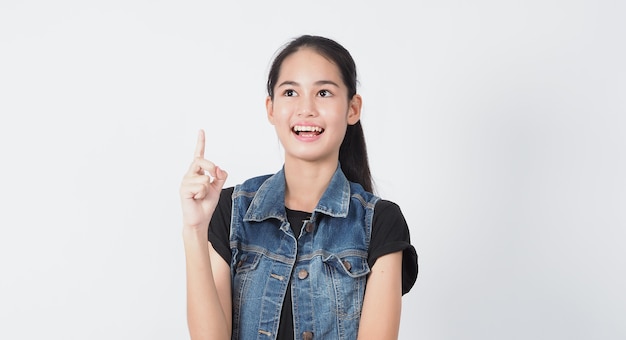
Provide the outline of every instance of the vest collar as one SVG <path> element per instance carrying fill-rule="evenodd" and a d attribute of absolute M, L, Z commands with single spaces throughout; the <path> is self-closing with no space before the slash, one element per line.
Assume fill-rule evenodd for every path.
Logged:
<path fill-rule="evenodd" d="M 281 170 L 266 180 L 258 189 L 244 217 L 244 221 L 261 221 L 270 218 L 275 218 L 285 221 L 286 215 L 284 202 L 285 192 L 285 182 L 284 165 Z M 326 190 L 317 205 L 314 211 L 334 217 L 346 217 L 348 213 L 351 192 L 350 189 L 350 183 L 341 170 L 340 166 L 338 166 Z"/>

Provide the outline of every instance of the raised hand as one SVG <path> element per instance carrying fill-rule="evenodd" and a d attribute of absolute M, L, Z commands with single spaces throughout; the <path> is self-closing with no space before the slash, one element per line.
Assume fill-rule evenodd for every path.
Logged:
<path fill-rule="evenodd" d="M 210 220 L 218 202 L 220 194 L 227 177 L 227 173 L 213 163 L 204 158 L 205 144 L 205 134 L 203 130 L 200 130 L 198 136 L 194 159 L 189 168 L 182 181 L 180 189 L 181 202 L 184 228 L 201 229 L 207 229 Z"/>

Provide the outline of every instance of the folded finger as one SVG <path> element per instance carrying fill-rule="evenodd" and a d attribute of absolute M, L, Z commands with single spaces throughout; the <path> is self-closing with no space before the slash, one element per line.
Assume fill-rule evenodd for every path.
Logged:
<path fill-rule="evenodd" d="M 203 175 L 207 173 L 213 177 L 215 177 L 215 164 L 203 158 L 196 158 L 191 164 L 189 169 L 187 175 L 196 174 Z"/>

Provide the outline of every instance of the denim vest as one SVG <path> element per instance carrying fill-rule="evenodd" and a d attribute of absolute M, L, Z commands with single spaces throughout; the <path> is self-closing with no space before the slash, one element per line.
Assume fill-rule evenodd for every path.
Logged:
<path fill-rule="evenodd" d="M 370 271 L 367 261 L 374 207 L 379 198 L 365 191 L 360 185 L 348 181 L 339 166 L 314 211 L 310 220 L 304 221 L 300 235 L 294 235 L 287 219 L 284 205 L 285 189 L 284 169 L 275 174 L 253 178 L 235 187 L 233 194 L 233 206 L 230 239 L 230 246 L 232 254 L 231 271 L 233 302 L 233 339 L 275 339 L 278 329 L 282 303 L 291 279 L 295 339 L 356 339 L 358 330 L 367 275 Z"/>

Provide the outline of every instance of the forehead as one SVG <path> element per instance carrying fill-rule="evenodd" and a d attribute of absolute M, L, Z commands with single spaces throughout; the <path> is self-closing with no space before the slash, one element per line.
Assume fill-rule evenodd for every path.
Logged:
<path fill-rule="evenodd" d="M 305 47 L 300 49 L 292 54 L 285 58 L 280 68 L 279 79 L 295 77 L 303 77 L 324 78 L 330 80 L 341 80 L 341 73 L 338 67 L 335 63 L 325 56 L 313 49 Z"/>

